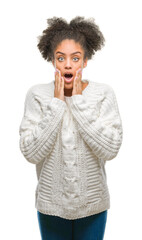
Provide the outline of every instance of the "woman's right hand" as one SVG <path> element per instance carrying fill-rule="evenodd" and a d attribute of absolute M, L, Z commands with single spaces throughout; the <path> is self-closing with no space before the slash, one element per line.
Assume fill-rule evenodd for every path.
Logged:
<path fill-rule="evenodd" d="M 54 97 L 58 98 L 64 101 L 64 79 L 65 78 L 61 77 L 61 74 L 60 69 L 59 71 L 56 67 L 55 78 L 55 84 L 54 93 Z"/>

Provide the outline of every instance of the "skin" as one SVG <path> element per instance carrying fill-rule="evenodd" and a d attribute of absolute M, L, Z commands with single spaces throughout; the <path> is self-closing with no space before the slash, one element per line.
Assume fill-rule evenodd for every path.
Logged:
<path fill-rule="evenodd" d="M 72 39 L 65 39 L 59 44 L 54 52 L 54 57 L 55 55 L 54 61 L 52 61 L 53 67 L 56 61 L 55 83 L 55 90 L 54 95 L 59 98 L 63 100 L 64 100 L 64 95 L 67 96 L 72 96 L 78 94 L 82 94 L 82 92 L 88 84 L 89 83 L 84 83 L 81 81 L 82 77 L 82 72 L 80 71 L 82 66 L 82 61 L 83 63 L 83 68 L 87 66 L 87 64 L 88 58 L 84 59 L 84 50 L 79 43 L 76 42 Z M 73 74 L 73 81 L 70 83 L 65 82 L 63 74 L 67 71 L 71 71 Z M 79 53 L 74 53 L 76 52 L 81 52 Z M 61 53 L 56 53 L 59 52 Z"/>

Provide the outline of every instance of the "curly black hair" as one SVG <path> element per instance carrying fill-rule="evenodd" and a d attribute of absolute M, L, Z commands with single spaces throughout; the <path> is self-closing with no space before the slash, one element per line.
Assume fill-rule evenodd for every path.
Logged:
<path fill-rule="evenodd" d="M 95 20 L 94 18 L 90 18 L 86 20 L 85 21 L 84 17 L 77 16 L 68 23 L 65 19 L 56 17 L 51 18 L 47 19 L 47 22 L 49 26 L 44 31 L 43 29 L 42 35 L 37 37 L 39 41 L 37 45 L 38 48 L 41 53 L 42 57 L 49 62 L 53 60 L 54 60 L 54 52 L 61 41 L 65 39 L 72 39 L 76 42 L 80 43 L 84 51 L 84 59 L 88 58 L 89 59 L 87 60 L 92 59 L 92 55 L 94 55 L 96 51 L 101 49 L 104 45 L 105 41 L 104 37 L 98 26 L 98 25 L 95 24 Z"/>

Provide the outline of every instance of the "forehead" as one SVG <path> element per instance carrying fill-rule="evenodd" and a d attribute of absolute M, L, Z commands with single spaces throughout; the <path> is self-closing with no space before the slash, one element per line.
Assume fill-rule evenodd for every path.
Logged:
<path fill-rule="evenodd" d="M 72 39 L 66 39 L 62 41 L 61 41 L 56 48 L 55 53 L 60 52 L 67 54 L 73 54 L 74 52 L 78 52 L 78 54 L 82 54 L 84 51 L 82 47 L 79 42 L 76 42 Z"/>

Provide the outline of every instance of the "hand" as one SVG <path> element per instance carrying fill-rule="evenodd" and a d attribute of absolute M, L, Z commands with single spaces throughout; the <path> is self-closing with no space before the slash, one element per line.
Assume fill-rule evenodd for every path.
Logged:
<path fill-rule="evenodd" d="M 61 73 L 59 69 L 56 68 L 55 77 L 55 86 L 54 93 L 54 97 L 58 98 L 64 101 L 64 79 L 65 78 L 61 77 Z"/>
<path fill-rule="evenodd" d="M 82 81 L 81 83 L 82 73 L 81 68 L 80 68 L 76 71 L 76 75 L 74 79 L 73 86 L 72 96 L 78 94 L 82 94 Z"/>

